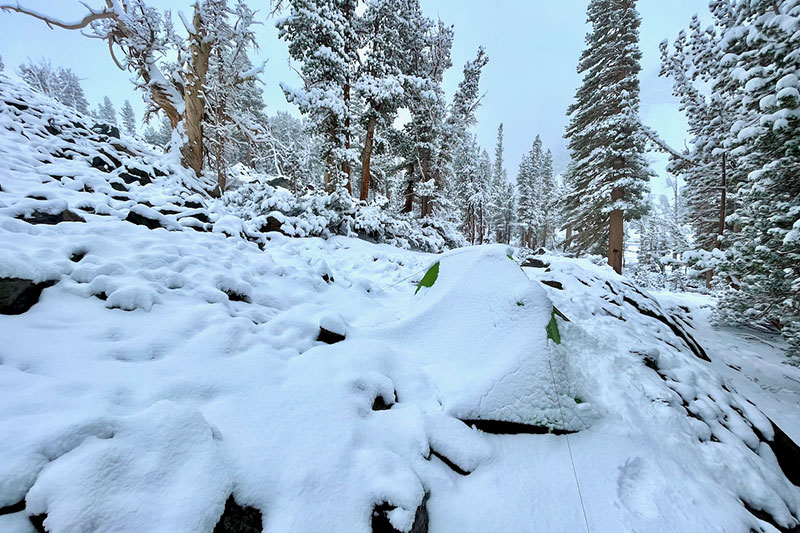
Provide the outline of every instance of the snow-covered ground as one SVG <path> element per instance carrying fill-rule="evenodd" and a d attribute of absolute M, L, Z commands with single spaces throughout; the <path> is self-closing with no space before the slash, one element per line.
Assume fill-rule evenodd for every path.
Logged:
<path fill-rule="evenodd" d="M 0 188 L 0 277 L 51 283 L 27 312 L 0 316 L 0 503 L 0 531 L 33 532 L 28 516 L 44 518 L 44 528 L 53 532 L 213 531 L 231 494 L 237 504 L 260 510 L 264 532 L 369 532 L 384 511 L 395 530 L 432 532 L 547 531 L 733 532 L 770 531 L 795 529 L 800 511 L 800 490 L 785 477 L 786 459 L 773 454 L 774 422 L 797 441 L 800 372 L 784 364 L 776 341 L 740 331 L 710 328 L 707 302 L 692 296 L 648 295 L 608 269 L 584 261 L 542 256 L 522 268 L 505 245 L 483 246 L 430 255 L 344 237 L 293 239 L 259 229 L 184 189 L 181 172 L 165 163 L 166 176 L 156 176 L 160 158 L 132 140 L 101 140 L 68 123 L 83 120 L 61 107 L 3 82 L 0 86 Z M 122 175 L 137 164 L 155 183 L 127 182 Z M 102 169 L 89 165 L 97 155 L 117 159 Z M 57 224 L 42 223 L 43 215 L 62 216 L 73 213 Z"/>
<path fill-rule="evenodd" d="M 690 308 L 694 319 L 696 338 L 710 351 L 715 370 L 721 374 L 729 385 L 754 403 L 791 437 L 794 442 L 800 443 L 800 367 L 791 365 L 785 355 L 786 344 L 779 335 L 771 335 L 760 331 L 722 326 L 712 327 L 712 313 L 716 302 L 712 297 L 698 294 L 672 293 L 655 293 L 659 300 L 666 305 L 682 305 Z"/>

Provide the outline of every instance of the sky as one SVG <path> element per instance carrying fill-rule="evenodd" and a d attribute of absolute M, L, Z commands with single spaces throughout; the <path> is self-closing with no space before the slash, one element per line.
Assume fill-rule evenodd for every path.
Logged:
<path fill-rule="evenodd" d="M 485 94 L 477 114 L 479 123 L 476 129 L 479 143 L 493 155 L 498 125 L 503 122 L 505 134 L 505 164 L 510 179 L 514 180 L 521 157 L 530 149 L 536 135 L 540 135 L 545 147 L 553 150 L 556 172 L 562 172 L 570 159 L 563 134 L 569 118 L 565 114 L 581 81 L 576 69 L 588 27 L 585 22 L 586 0 L 420 0 L 425 14 L 454 25 L 453 66 L 445 77 L 445 89 L 452 94 L 461 78 L 463 64 L 473 57 L 481 44 L 485 47 L 490 60 L 481 77 L 481 88 Z M 70 67 L 82 79 L 87 98 L 93 108 L 108 94 L 118 109 L 129 98 L 140 118 L 145 107 L 130 81 L 134 75 L 118 69 L 111 60 L 105 43 L 84 37 L 77 31 L 50 29 L 42 22 L 20 14 L 0 13 L 0 51 L 8 73 L 27 59 L 47 58 L 56 66 Z M 673 146 L 682 147 L 686 139 L 685 122 L 671 93 L 671 81 L 658 76 L 660 61 L 658 45 L 664 39 L 673 40 L 695 12 L 707 17 L 707 0 L 639 0 L 638 8 L 642 18 L 640 47 L 643 53 L 641 79 L 641 115 L 643 122 L 655 130 Z M 259 12 L 257 18 L 262 24 L 257 28 L 260 49 L 252 59 L 268 62 L 263 76 L 265 100 L 269 114 L 281 109 L 296 113 L 296 108 L 286 102 L 278 83 L 298 84 L 298 77 L 290 67 L 286 43 L 278 39 L 273 20 L 268 19 L 269 0 L 249 0 L 249 5 Z M 66 20 L 79 20 L 87 10 L 76 0 L 19 0 L 26 7 Z M 654 193 L 667 194 L 665 156 L 650 153 L 651 165 L 658 175 L 650 185 Z M 191 0 L 149 0 L 148 5 L 173 11 L 176 27 L 178 10 L 190 13 Z M 88 0 L 89 5 L 100 6 L 102 0 Z"/>

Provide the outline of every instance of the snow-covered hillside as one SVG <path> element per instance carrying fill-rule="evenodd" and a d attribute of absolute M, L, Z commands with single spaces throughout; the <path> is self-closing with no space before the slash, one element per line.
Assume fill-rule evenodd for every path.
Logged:
<path fill-rule="evenodd" d="M 186 189 L 192 183 L 172 160 L 131 139 L 116 139 L 71 111 L 0 77 L 0 408 L 0 531 L 103 532 L 111 531 L 422 532 L 746 532 L 797 531 L 800 517 L 800 426 L 797 415 L 773 413 L 800 397 L 800 371 L 774 364 L 772 373 L 787 375 L 783 391 L 755 390 L 741 376 L 767 367 L 734 368 L 740 344 L 723 344 L 724 333 L 707 328 L 702 305 L 649 295 L 609 269 L 585 261 L 546 256 L 523 258 L 501 244 L 468 248 L 432 255 L 352 238 L 291 238 L 228 212 L 224 201 L 212 202 Z"/>

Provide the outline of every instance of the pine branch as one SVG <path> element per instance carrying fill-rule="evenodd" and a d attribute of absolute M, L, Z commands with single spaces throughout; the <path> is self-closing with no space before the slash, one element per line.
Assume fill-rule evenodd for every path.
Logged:
<path fill-rule="evenodd" d="M 673 148 L 657 134 L 654 130 L 639 122 L 639 125 L 644 135 L 658 148 L 662 151 L 682 161 L 683 162 L 693 166 L 702 166 L 701 164 L 688 157 L 688 155 L 680 152 Z"/>

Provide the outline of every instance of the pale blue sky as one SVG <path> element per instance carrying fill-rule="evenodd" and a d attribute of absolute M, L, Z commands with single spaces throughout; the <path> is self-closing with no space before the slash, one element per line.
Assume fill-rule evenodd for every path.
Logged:
<path fill-rule="evenodd" d="M 461 68 L 482 43 L 491 59 L 483 74 L 481 85 L 486 94 L 478 114 L 479 124 L 477 130 L 479 141 L 492 154 L 498 123 L 505 123 L 506 165 L 510 179 L 514 179 L 521 156 L 529 149 L 536 134 L 553 150 L 558 171 L 563 170 L 568 160 L 566 143 L 562 136 L 567 122 L 565 112 L 581 80 L 574 69 L 584 45 L 586 0 L 422 0 L 424 12 L 456 26 L 453 56 L 454 66 L 445 78 L 446 89 L 452 93 L 461 77 Z M 104 43 L 81 36 L 78 32 L 47 28 L 42 22 L 21 15 L 0 13 L 0 51 L 8 73 L 27 58 L 47 57 L 56 65 L 71 67 L 82 79 L 89 101 L 94 107 L 107 93 L 119 109 L 124 99 L 129 98 L 140 116 L 143 106 L 130 81 L 132 75 L 118 70 L 111 61 Z M 666 38 L 672 40 L 695 13 L 707 14 L 707 0 L 639 0 L 638 8 L 642 16 L 641 45 L 643 55 L 641 79 L 642 119 L 675 146 L 683 146 L 685 123 L 670 92 L 670 81 L 658 77 L 659 61 L 658 43 Z M 282 81 L 292 84 L 298 79 L 289 67 L 285 42 L 278 40 L 273 20 L 266 20 L 269 0 L 250 0 L 251 7 L 260 11 L 258 19 L 264 23 L 258 30 L 261 50 L 255 57 L 270 60 L 264 73 L 265 97 L 269 111 L 295 109 L 286 102 L 278 84 Z M 66 19 L 79 19 L 86 10 L 75 0 L 19 0 L 25 6 Z M 192 0 L 151 0 L 150 4 L 158 7 L 189 11 Z M 660 175 L 653 184 L 654 192 L 664 192 L 663 157 L 653 154 L 653 167 Z M 101 0 L 89 0 L 90 4 L 101 5 Z"/>

